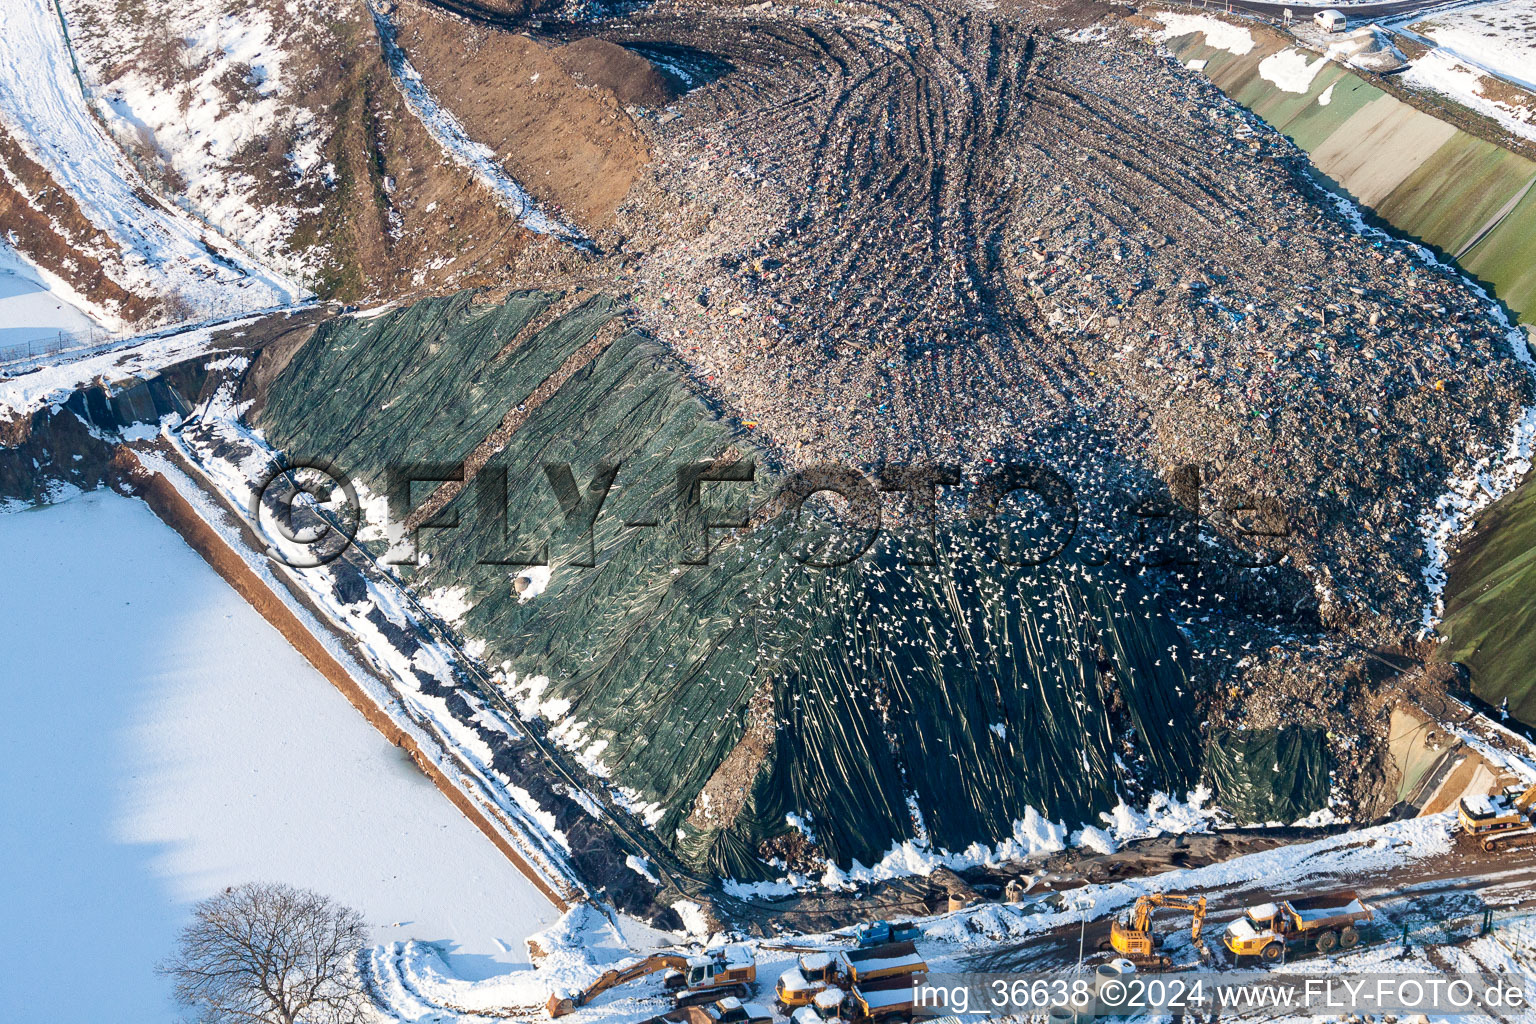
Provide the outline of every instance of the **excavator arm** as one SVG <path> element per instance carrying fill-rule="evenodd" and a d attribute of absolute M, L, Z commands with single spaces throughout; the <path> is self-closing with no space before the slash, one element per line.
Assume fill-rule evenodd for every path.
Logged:
<path fill-rule="evenodd" d="M 1192 917 L 1191 936 L 1197 946 L 1200 942 L 1206 911 L 1206 897 L 1189 897 L 1177 894 L 1151 894 L 1138 897 L 1131 918 L 1133 930 L 1150 933 L 1153 908 L 1164 908 L 1190 911 Z"/>
<path fill-rule="evenodd" d="M 563 1016 L 586 1004 L 598 995 L 611 988 L 667 968 L 686 969 L 688 959 L 683 955 L 662 953 L 649 956 L 624 966 L 612 969 L 599 976 L 593 983 L 576 993 L 568 995 L 558 992 L 551 994 L 546 1007 L 551 1017 Z"/>

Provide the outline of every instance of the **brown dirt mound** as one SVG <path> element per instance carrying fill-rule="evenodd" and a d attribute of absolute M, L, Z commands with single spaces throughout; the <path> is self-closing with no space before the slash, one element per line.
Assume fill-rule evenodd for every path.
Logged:
<path fill-rule="evenodd" d="M 664 76 L 645 58 L 612 42 L 594 38 L 584 38 L 559 47 L 554 53 L 556 61 L 580 83 L 608 90 L 621 104 L 648 107 L 663 106 L 676 97 Z"/>
<path fill-rule="evenodd" d="M 590 234 L 609 224 L 618 205 L 650 159 L 649 146 L 614 94 L 604 89 L 586 88 L 561 66 L 552 51 L 528 37 L 481 25 L 436 11 L 402 3 L 397 10 L 398 39 L 430 91 L 454 113 L 473 139 L 493 148 L 506 171 L 552 211 L 574 220 Z"/>
<path fill-rule="evenodd" d="M 34 263 L 56 275 L 89 300 L 115 312 L 125 320 L 136 323 L 154 310 L 154 303 L 132 295 L 111 278 L 95 254 L 117 253 L 117 246 L 84 216 L 73 197 L 58 185 L 41 165 L 30 159 L 4 129 L 0 127 L 0 222 L 14 240 L 13 246 Z"/>

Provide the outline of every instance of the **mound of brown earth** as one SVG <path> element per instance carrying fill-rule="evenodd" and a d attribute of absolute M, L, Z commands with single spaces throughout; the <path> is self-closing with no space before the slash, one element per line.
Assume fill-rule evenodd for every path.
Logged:
<path fill-rule="evenodd" d="M 551 260 L 574 258 L 532 237 L 473 174 L 447 154 L 405 101 L 390 74 L 372 14 L 363 0 L 338 0 L 321 11 L 279 0 L 254 0 L 206 32 L 197 32 L 198 4 L 171 0 L 144 18 L 137 0 L 67 0 L 66 11 L 86 79 L 122 116 L 107 125 L 160 192 L 190 206 L 254 256 L 300 276 L 323 296 L 359 301 L 490 283 L 508 273 L 541 275 Z M 190 139 L 166 108 L 196 117 L 209 108 L 232 133 L 244 131 L 252 137 L 232 149 L 203 133 Z M 260 35 L 268 44 L 252 64 L 230 65 L 221 43 L 244 35 Z"/>
<path fill-rule="evenodd" d="M 401 4 L 395 12 L 399 42 L 434 96 L 440 97 L 475 140 L 493 148 L 505 170 L 551 212 L 573 220 L 590 233 L 609 225 L 616 208 L 650 159 L 649 146 L 612 91 L 585 87 L 562 64 L 553 51 L 525 36 L 475 24 L 436 9 Z M 592 62 L 625 80 L 635 79 L 615 60 Z"/>
<path fill-rule="evenodd" d="M 556 61 L 580 83 L 604 89 L 613 94 L 622 104 L 649 107 L 664 105 L 676 97 L 665 77 L 648 60 L 633 52 L 608 41 L 595 38 L 585 38 L 563 45 L 554 51 Z"/>
<path fill-rule="evenodd" d="M 56 184 L 46 170 L 27 156 L 4 128 L 0 126 L 0 221 L 12 246 L 37 265 L 58 276 L 83 297 L 128 322 L 138 321 L 151 311 L 153 304 L 126 291 L 110 274 L 103 262 L 112 263 L 120 255 L 114 242 L 85 218 L 74 198 Z"/>

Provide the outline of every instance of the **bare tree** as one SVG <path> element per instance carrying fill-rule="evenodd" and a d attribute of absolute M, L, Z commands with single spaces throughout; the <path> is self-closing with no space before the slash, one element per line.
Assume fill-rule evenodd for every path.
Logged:
<path fill-rule="evenodd" d="M 318 893 L 281 884 L 251 883 L 227 890 L 196 905 L 193 921 L 181 933 L 177 952 L 157 969 L 174 980 L 176 999 L 205 1024 L 353 1024 L 364 1020 L 366 1002 L 357 979 L 356 958 L 367 939 L 361 914 Z"/>

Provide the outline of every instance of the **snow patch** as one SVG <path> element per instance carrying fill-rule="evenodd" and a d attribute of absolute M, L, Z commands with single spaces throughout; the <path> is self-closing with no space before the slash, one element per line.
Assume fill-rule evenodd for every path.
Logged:
<path fill-rule="evenodd" d="M 518 593 L 518 603 L 524 603 L 537 597 L 545 591 L 552 576 L 552 567 L 547 565 L 526 567 L 514 577 L 514 587 Z"/>
<path fill-rule="evenodd" d="M 626 865 L 656 886 L 660 886 L 661 882 L 654 874 L 647 858 L 631 854 L 626 857 Z"/>
<path fill-rule="evenodd" d="M 1283 91 L 1300 94 L 1308 92 L 1316 76 L 1329 61 L 1322 57 L 1309 62 L 1306 52 L 1293 48 L 1274 53 L 1262 60 L 1258 68 L 1260 76 Z"/>
<path fill-rule="evenodd" d="M 1199 15 L 1167 11 L 1157 11 L 1152 15 L 1166 27 L 1155 36 L 1160 42 L 1193 34 L 1203 34 L 1208 46 L 1240 56 L 1250 53 L 1257 45 L 1248 29 L 1208 15 Z"/>

